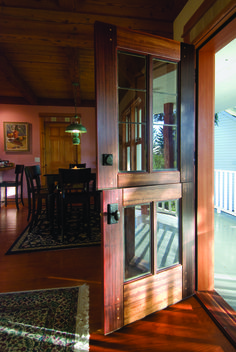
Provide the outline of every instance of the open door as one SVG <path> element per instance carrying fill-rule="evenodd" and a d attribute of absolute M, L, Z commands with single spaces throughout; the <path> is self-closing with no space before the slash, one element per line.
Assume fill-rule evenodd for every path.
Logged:
<path fill-rule="evenodd" d="M 103 23 L 95 23 L 96 104 L 97 108 L 97 188 L 102 191 L 102 225 L 104 334 L 114 331 L 153 312 L 164 308 L 194 293 L 195 285 L 194 178 L 194 50 L 192 46 L 159 37 L 131 31 Z"/>

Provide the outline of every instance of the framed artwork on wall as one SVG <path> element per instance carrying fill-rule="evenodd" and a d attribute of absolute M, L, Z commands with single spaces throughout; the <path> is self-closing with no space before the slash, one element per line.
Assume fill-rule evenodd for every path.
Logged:
<path fill-rule="evenodd" d="M 7 152 L 25 152 L 29 151 L 29 125 L 28 123 L 20 122 L 4 122 L 4 150 Z"/>

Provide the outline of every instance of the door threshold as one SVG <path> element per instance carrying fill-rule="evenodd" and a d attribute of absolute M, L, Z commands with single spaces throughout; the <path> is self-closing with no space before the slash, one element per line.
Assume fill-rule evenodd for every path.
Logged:
<path fill-rule="evenodd" d="M 212 291 L 197 291 L 195 296 L 202 305 L 206 310 L 213 320 L 225 335 L 235 348 L 236 346 L 236 313 L 230 305 L 214 290 Z"/>

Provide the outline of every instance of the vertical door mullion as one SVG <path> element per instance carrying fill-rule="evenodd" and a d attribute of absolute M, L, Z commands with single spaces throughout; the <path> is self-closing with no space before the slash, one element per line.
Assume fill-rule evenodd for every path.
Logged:
<path fill-rule="evenodd" d="M 148 69 L 147 81 L 148 79 L 147 86 L 148 87 L 147 94 L 148 98 L 147 107 L 147 123 L 149 128 L 148 129 L 148 136 L 147 136 L 149 143 L 147 143 L 148 148 L 147 157 L 148 162 L 147 169 L 149 173 L 153 172 L 153 137 L 152 139 L 153 133 L 153 88 L 152 84 L 153 80 L 153 63 L 152 58 L 150 55 L 148 61 L 147 59 L 148 66 L 147 71 Z"/>
<path fill-rule="evenodd" d="M 157 231 L 157 202 L 152 202 L 151 205 L 151 218 L 152 224 L 151 228 L 152 240 L 152 273 L 155 275 L 157 271 L 157 235 L 156 237 Z"/>

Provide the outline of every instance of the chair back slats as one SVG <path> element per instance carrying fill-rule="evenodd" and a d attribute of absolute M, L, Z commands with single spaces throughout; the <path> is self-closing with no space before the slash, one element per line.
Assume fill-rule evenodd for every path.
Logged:
<path fill-rule="evenodd" d="M 68 205 L 77 207 L 82 205 L 83 217 L 83 222 L 78 226 L 84 226 L 86 231 L 90 236 L 90 200 L 89 183 L 91 179 L 91 168 L 87 168 L 81 169 L 59 169 L 59 173 L 60 179 L 59 184 L 60 190 L 61 228 L 61 233 L 62 239 L 66 233 L 67 224 L 68 216 L 68 210 L 67 212 Z"/>
<path fill-rule="evenodd" d="M 59 180 L 60 188 L 63 190 L 68 189 L 72 189 L 73 188 L 78 191 L 88 192 L 89 190 L 89 183 L 91 179 L 91 168 L 85 168 L 83 169 L 59 169 L 60 181 Z"/>
<path fill-rule="evenodd" d="M 25 168 L 26 178 L 27 182 L 28 196 L 29 209 L 28 214 L 28 221 L 32 214 L 31 226 L 36 225 L 41 214 L 43 202 L 43 200 L 46 206 L 46 210 L 47 214 L 51 221 L 53 220 L 53 210 L 54 204 L 53 199 L 53 195 L 50 195 L 48 189 L 41 187 L 41 172 L 40 165 L 32 165 L 34 166 L 29 166 Z"/>
<path fill-rule="evenodd" d="M 72 168 L 86 168 L 86 163 L 78 163 L 80 164 L 76 163 L 78 164 L 74 163 L 73 163 L 69 164 L 69 166 L 70 170 Z"/>

